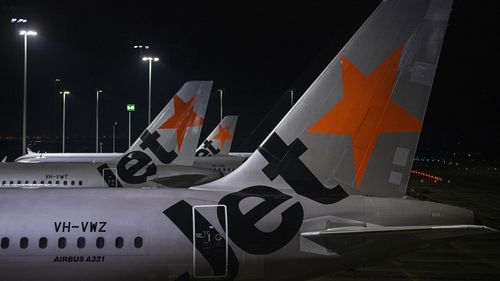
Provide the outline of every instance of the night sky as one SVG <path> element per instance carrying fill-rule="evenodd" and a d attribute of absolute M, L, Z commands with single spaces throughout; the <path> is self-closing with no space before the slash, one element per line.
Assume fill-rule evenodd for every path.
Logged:
<path fill-rule="evenodd" d="M 150 54 L 160 57 L 160 62 L 153 65 L 152 116 L 156 115 L 186 80 L 215 80 L 214 89 L 225 88 L 224 113 L 240 115 L 233 151 L 250 151 L 256 147 L 289 109 L 289 89 L 295 89 L 297 96 L 302 94 L 381 1 L 291 1 L 278 3 L 246 1 L 223 3 L 216 1 L 164 1 L 161 8 L 156 2 L 132 1 L 112 1 L 108 6 L 98 2 L 69 1 L 52 3 L 7 0 L 0 3 L 0 79 L 1 121 L 0 136 L 22 136 L 23 39 L 17 33 L 23 26 L 9 23 L 12 17 L 28 18 L 30 27 L 38 32 L 38 36 L 29 39 L 28 68 L 28 136 L 61 136 L 62 96 L 55 93 L 66 89 L 72 92 L 66 102 L 67 137 L 95 137 L 95 89 L 101 89 L 105 92 L 100 96 L 100 117 L 101 135 L 110 136 L 113 120 L 118 122 L 119 150 L 125 150 L 127 139 L 127 103 L 136 103 L 136 111 L 133 115 L 133 137 L 137 137 L 147 124 L 147 64 L 141 61 L 141 54 L 132 45 L 151 45 Z M 492 1 L 455 1 L 422 132 L 419 148 L 435 151 L 474 151 L 496 156 L 500 155 L 500 100 L 498 86 L 500 60 L 499 27 L 500 11 Z M 219 121 L 218 95 L 214 92 L 210 101 L 202 137 L 206 136 Z M 54 85 L 54 78 L 62 78 L 62 83 Z M 0 148 L 0 153 L 6 153 L 4 148 Z"/>

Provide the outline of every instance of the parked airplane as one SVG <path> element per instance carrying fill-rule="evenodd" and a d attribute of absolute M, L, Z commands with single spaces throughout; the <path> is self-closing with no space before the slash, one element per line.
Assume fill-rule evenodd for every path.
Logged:
<path fill-rule="evenodd" d="M 165 186 L 184 187 L 211 181 L 220 177 L 222 172 L 192 167 L 195 153 L 212 85 L 212 82 L 202 82 L 192 81 L 186 83 L 126 152 L 101 163 L 95 162 L 45 162 L 36 164 L 30 163 L 0 163 L 0 187 L 114 187 L 137 186 Z M 81 160 L 82 157 L 73 158 L 58 154 L 59 159 L 70 159 Z"/>
<path fill-rule="evenodd" d="M 211 133 L 202 143 L 198 148 L 196 152 L 195 156 L 200 157 L 206 157 L 218 155 L 229 155 L 230 150 L 238 118 L 238 116 L 233 116 L 229 115 L 224 117 L 218 125 Z"/>
<path fill-rule="evenodd" d="M 238 167 L 249 157 L 251 153 L 239 153 L 235 155 L 229 153 L 232 143 L 238 116 L 225 116 L 220 123 L 202 143 L 196 151 L 193 166 L 196 167 L 215 170 L 225 175 L 233 171 Z M 29 150 L 27 154 L 19 157 L 14 161 L 21 163 L 72 162 L 91 162 L 96 163 L 107 162 L 111 162 L 124 155 L 121 153 L 35 153 Z M 209 156 L 218 156 L 216 157 L 207 157 Z"/>
<path fill-rule="evenodd" d="M 0 280 L 73 280 L 78 281 L 149 280 L 302 280 L 378 261 L 407 252 L 439 239 L 492 232 L 489 228 L 477 224 L 473 211 L 437 203 L 404 199 L 410 171 L 447 24 L 452 2 L 445 0 L 384 0 L 256 151 L 240 168 L 222 179 L 197 187 L 186 189 L 147 189 L 135 188 L 113 189 L 27 189 L 0 190 Z"/>

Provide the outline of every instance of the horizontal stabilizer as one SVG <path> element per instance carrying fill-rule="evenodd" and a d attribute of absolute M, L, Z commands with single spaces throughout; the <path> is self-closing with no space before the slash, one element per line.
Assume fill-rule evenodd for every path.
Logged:
<path fill-rule="evenodd" d="M 441 226 L 419 226 L 375 227 L 342 227 L 313 232 L 305 232 L 300 235 L 304 238 L 311 241 L 327 249 L 329 254 L 338 255 L 343 255 L 363 252 L 367 249 L 384 248 L 388 251 L 391 246 L 395 256 L 405 252 L 429 241 L 472 235 L 493 233 L 498 231 L 482 225 L 443 225 Z M 310 244 L 304 243 L 304 245 L 310 246 Z M 304 248 L 303 251 L 310 251 Z"/>

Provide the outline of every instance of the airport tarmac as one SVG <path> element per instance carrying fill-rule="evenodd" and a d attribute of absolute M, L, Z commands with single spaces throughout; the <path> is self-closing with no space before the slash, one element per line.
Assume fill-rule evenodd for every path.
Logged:
<path fill-rule="evenodd" d="M 363 267 L 318 278 L 310 281 L 349 280 L 500 280 L 500 231 L 499 233 L 465 237 L 437 243 L 418 251 L 371 266 Z M 434 174 L 443 177 L 443 183 L 420 182 L 418 178 L 412 177 L 407 194 L 420 199 L 439 202 L 463 207 L 480 212 L 484 225 L 500 230 L 500 173 L 486 172 L 440 171 L 435 169 Z"/>

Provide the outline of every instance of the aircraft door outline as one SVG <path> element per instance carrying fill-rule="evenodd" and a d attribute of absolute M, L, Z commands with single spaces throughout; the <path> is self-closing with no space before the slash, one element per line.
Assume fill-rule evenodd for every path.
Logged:
<path fill-rule="evenodd" d="M 224 278 L 228 276 L 228 233 L 227 210 L 226 205 L 222 205 L 201 205 L 193 206 L 192 211 L 193 233 L 193 274 L 195 278 Z M 224 233 L 219 233 L 215 226 L 210 224 L 207 225 L 205 217 L 208 213 L 214 222 L 215 221 L 219 222 Z M 210 265 L 213 269 L 209 272 L 196 260 L 205 259 L 209 260 Z M 224 222 L 217 220 L 217 214 L 221 207 L 224 215 Z"/>
<path fill-rule="evenodd" d="M 116 188 L 118 187 L 117 172 L 117 168 L 104 168 L 102 173 L 104 181 L 105 181 L 108 186 L 109 187 Z"/>

